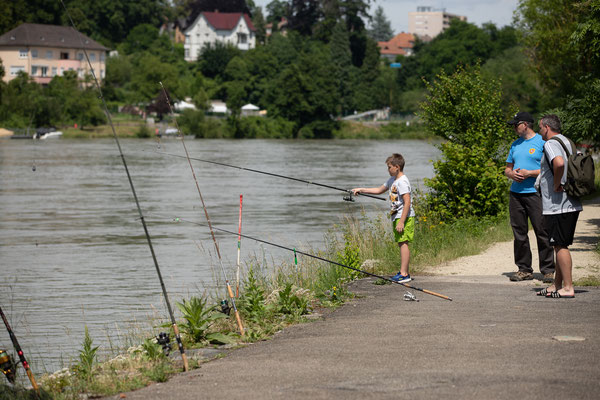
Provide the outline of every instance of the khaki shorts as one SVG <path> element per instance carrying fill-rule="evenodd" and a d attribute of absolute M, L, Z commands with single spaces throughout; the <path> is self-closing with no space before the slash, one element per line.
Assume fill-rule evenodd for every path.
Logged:
<path fill-rule="evenodd" d="M 406 242 L 412 242 L 414 239 L 415 221 L 415 217 L 408 217 L 405 223 L 404 230 L 401 234 L 396 230 L 397 222 L 400 220 L 398 219 L 393 220 L 393 226 L 394 238 L 395 242 L 399 243 Z"/>

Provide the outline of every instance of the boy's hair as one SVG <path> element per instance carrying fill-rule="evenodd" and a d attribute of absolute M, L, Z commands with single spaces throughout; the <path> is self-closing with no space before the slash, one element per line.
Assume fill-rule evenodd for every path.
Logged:
<path fill-rule="evenodd" d="M 400 171 L 403 171 L 405 165 L 405 161 L 402 155 L 397 153 L 394 153 L 386 159 L 386 164 L 396 166 L 400 168 Z"/>

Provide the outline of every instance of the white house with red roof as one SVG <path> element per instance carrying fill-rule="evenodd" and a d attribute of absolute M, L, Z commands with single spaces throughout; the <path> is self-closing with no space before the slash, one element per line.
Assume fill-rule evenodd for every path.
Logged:
<path fill-rule="evenodd" d="M 232 44 L 241 50 L 248 50 L 255 47 L 256 39 L 255 33 L 256 29 L 252 23 L 248 14 L 238 13 L 201 12 L 195 20 L 184 29 L 185 40 L 184 45 L 186 61 L 196 61 L 201 50 L 205 44 L 219 42 Z"/>
<path fill-rule="evenodd" d="M 413 54 L 413 50 L 415 39 L 414 35 L 407 33 L 402 32 L 398 34 L 388 41 L 386 42 L 378 42 L 378 47 L 379 47 L 381 56 L 387 58 L 392 61 L 396 60 L 396 56 L 400 55 L 409 56 Z"/>

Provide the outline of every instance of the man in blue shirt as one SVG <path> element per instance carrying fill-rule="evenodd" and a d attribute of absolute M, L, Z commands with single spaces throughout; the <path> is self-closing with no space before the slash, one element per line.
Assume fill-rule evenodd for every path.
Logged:
<path fill-rule="evenodd" d="M 505 175 L 513 181 L 510 190 L 510 199 L 509 204 L 510 220 L 514 236 L 514 256 L 518 271 L 510 277 L 511 281 L 533 280 L 532 257 L 528 235 L 528 218 L 531 222 L 537 239 L 539 261 L 539 269 L 543 276 L 542 280 L 546 283 L 553 282 L 555 269 L 553 251 L 543 225 L 541 197 L 534 186 L 536 179 L 540 172 L 540 167 L 543 154 L 544 141 L 541 136 L 533 131 L 534 118 L 527 112 L 519 112 L 508 122 L 520 137 L 512 143 L 506 162 Z"/>

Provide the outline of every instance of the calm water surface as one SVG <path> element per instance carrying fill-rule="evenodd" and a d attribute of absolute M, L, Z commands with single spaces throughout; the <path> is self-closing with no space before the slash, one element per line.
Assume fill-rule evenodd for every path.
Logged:
<path fill-rule="evenodd" d="M 159 283 L 122 163 L 114 140 L 60 140 L 0 140 L 0 302 L 36 372 L 53 371 L 69 363 L 81 347 L 84 325 L 88 326 L 95 343 L 106 349 L 129 345 L 125 341 L 138 329 L 149 331 L 148 317 L 168 318 Z M 218 283 L 221 275 L 207 227 L 173 220 L 178 218 L 205 223 L 203 211 L 187 160 L 158 154 L 156 150 L 183 155 L 181 141 L 173 139 L 162 142 L 159 149 L 155 141 L 122 140 L 122 146 L 148 226 L 172 305 L 177 301 L 206 289 L 211 293 L 225 293 Z M 364 209 L 370 215 L 387 212 L 387 203 L 362 197 L 354 203 L 344 202 L 342 192 L 239 170 L 195 162 L 194 167 L 213 226 L 237 232 L 240 194 L 243 194 L 243 233 L 297 249 L 319 248 L 328 229 L 344 215 Z M 431 161 L 440 154 L 433 145 L 422 141 L 347 141 L 190 140 L 185 141 L 191 156 L 299 178 L 343 188 L 381 185 L 388 177 L 384 160 L 392 152 L 401 152 L 407 160 L 405 171 L 414 187 L 423 187 L 422 179 L 432 175 Z M 242 240 L 242 262 L 258 257 L 276 260 L 293 256 L 274 248 Z M 230 280 L 237 256 L 237 236 L 216 234 Z M 4 328 L 0 325 L 0 347 L 12 350 L 12 344 Z"/>

